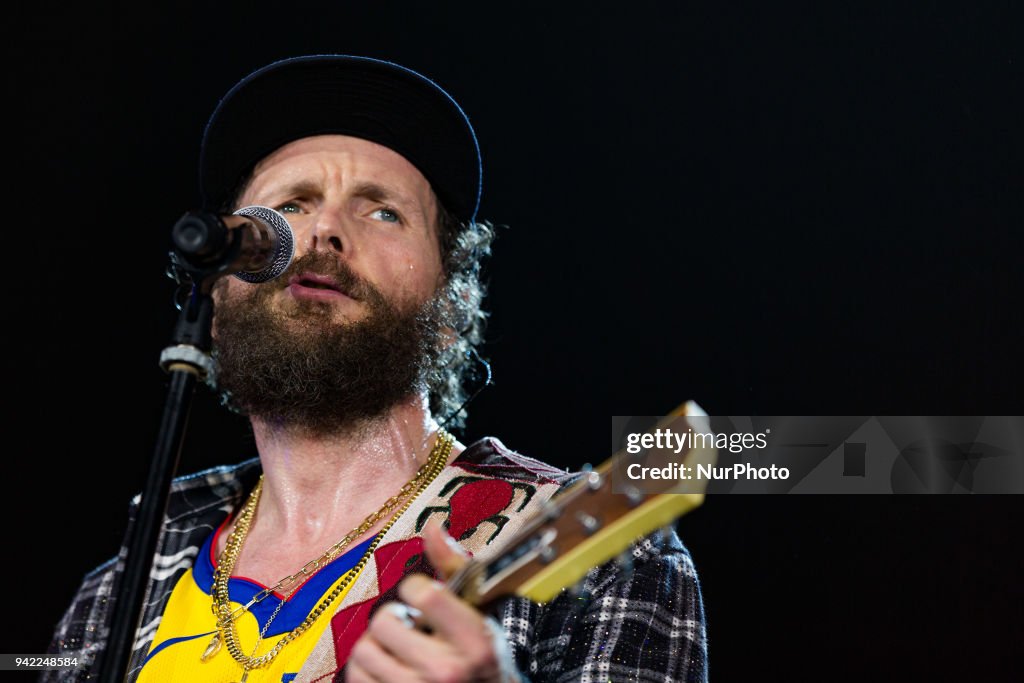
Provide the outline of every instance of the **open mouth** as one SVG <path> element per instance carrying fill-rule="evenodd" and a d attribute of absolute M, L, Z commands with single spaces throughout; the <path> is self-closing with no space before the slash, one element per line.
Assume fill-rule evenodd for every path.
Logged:
<path fill-rule="evenodd" d="M 308 287 L 319 289 L 328 289 L 336 291 L 341 291 L 335 286 L 331 285 L 327 283 L 322 283 L 314 281 L 308 280 L 300 280 L 299 284 L 303 286 Z"/>
<path fill-rule="evenodd" d="M 292 277 L 289 282 L 289 288 L 295 293 L 310 293 L 311 291 L 322 292 L 327 295 L 331 293 L 351 296 L 335 281 L 330 277 L 309 273 L 304 273 Z"/>

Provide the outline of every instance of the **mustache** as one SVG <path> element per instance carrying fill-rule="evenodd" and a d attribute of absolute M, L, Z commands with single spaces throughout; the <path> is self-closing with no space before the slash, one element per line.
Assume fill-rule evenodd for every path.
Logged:
<path fill-rule="evenodd" d="M 272 281 L 276 290 L 282 290 L 288 287 L 293 276 L 305 274 L 313 274 L 331 279 L 348 295 L 357 300 L 380 300 L 382 296 L 381 292 L 373 285 L 358 275 L 348 264 L 327 252 L 319 251 L 312 251 L 294 260 L 284 272 Z"/>

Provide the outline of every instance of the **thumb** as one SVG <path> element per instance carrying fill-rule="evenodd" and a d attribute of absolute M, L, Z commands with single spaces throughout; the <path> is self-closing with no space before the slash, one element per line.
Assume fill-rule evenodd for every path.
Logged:
<path fill-rule="evenodd" d="M 469 560 L 469 554 L 444 530 L 439 522 L 432 520 L 425 526 L 423 531 L 424 549 L 427 559 L 441 574 L 445 580 L 450 577 L 456 572 Z"/>

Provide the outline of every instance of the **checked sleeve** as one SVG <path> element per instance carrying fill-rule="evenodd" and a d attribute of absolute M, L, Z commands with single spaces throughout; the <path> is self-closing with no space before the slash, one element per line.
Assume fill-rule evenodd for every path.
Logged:
<path fill-rule="evenodd" d="M 503 626 L 520 671 L 530 683 L 595 682 L 613 681 L 702 683 L 707 681 L 707 643 L 704 610 L 697 574 L 690 554 L 673 531 L 645 537 L 632 547 L 634 565 L 632 573 L 611 562 L 591 570 L 575 593 L 566 591 L 544 606 L 518 597 L 505 602 L 496 617 Z"/>

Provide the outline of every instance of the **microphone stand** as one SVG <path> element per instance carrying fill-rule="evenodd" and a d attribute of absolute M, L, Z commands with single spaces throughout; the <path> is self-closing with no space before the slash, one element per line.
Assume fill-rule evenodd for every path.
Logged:
<path fill-rule="evenodd" d="M 191 286 L 191 293 L 181 307 L 181 312 L 169 346 L 161 352 L 160 365 L 171 376 L 152 461 L 136 517 L 127 535 L 127 556 L 113 608 L 113 619 L 105 650 L 100 659 L 100 680 L 104 683 L 123 683 L 127 678 L 129 663 L 142 615 L 144 597 L 168 501 L 171 482 L 176 473 L 196 382 L 202 380 L 213 386 L 214 367 L 210 356 L 213 303 L 210 293 L 213 283 L 227 268 L 223 263 L 201 268 L 189 263 L 187 256 L 181 257 L 173 250 L 168 275 L 184 286 Z M 229 249 L 225 261 L 229 264 L 238 251 Z"/>

